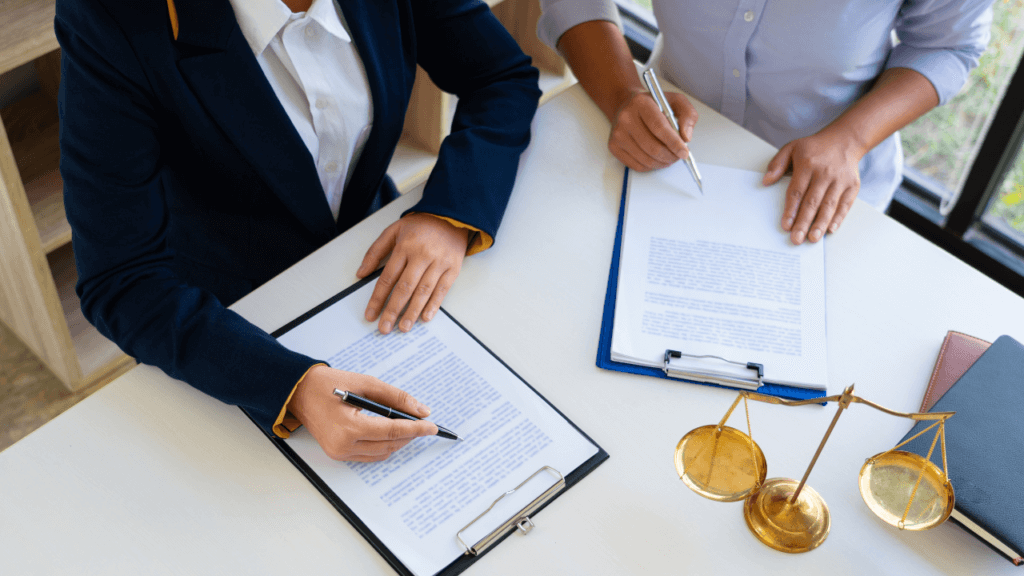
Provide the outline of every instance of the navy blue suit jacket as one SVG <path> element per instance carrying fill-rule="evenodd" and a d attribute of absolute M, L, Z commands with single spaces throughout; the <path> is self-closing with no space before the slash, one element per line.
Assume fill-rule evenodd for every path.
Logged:
<path fill-rule="evenodd" d="M 77 289 L 85 317 L 129 354 L 224 401 L 244 407 L 267 429 L 272 425 L 295 384 L 316 360 L 290 351 L 225 307 L 364 218 L 375 197 L 393 198 L 394 188 L 385 172 L 400 135 L 418 62 L 441 88 L 460 97 L 454 123 L 416 210 L 453 218 L 496 236 L 540 94 L 536 70 L 484 4 L 476 0 L 338 0 L 368 75 L 374 111 L 373 128 L 343 196 L 338 223 L 332 218 L 313 160 L 266 79 L 240 29 L 228 0 L 176 0 L 179 36 L 174 40 L 166 1 L 58 0 L 55 27 L 64 54 L 60 95 L 62 172 L 79 278 Z"/>

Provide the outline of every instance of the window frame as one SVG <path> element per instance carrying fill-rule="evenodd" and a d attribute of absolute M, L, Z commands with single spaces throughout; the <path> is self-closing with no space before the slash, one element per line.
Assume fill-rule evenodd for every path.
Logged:
<path fill-rule="evenodd" d="M 1024 56 L 1022 56 L 997 108 L 993 119 L 970 168 L 961 193 L 948 215 L 943 215 L 939 208 L 945 193 L 940 185 L 909 167 L 904 167 L 904 178 L 886 213 L 897 221 L 1024 298 L 1024 244 L 997 226 L 983 220 L 983 216 L 990 200 L 995 196 L 1024 145 Z M 640 62 L 646 62 L 650 56 L 657 33 L 656 26 L 630 8 L 628 4 L 616 0 L 623 26 L 624 35 L 634 58 Z"/>

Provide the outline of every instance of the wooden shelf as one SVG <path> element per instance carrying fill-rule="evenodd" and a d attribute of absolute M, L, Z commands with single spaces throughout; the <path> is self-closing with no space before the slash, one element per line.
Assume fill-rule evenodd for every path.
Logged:
<path fill-rule="evenodd" d="M 71 241 L 71 230 L 65 215 L 63 199 L 63 183 L 58 170 L 60 157 L 59 142 L 59 122 L 54 102 L 46 91 L 41 90 L 5 108 L 0 112 L 33 215 L 44 253 L 48 253 Z"/>
<path fill-rule="evenodd" d="M 61 247 L 71 243 L 72 231 L 65 214 L 63 195 L 63 181 L 57 169 L 52 169 L 36 179 L 24 184 L 26 195 L 30 203 L 36 225 L 38 230 L 43 251 L 48 254 Z"/>
<path fill-rule="evenodd" d="M 29 182 L 58 167 L 60 159 L 59 140 L 59 120 L 55 104 L 44 91 L 39 90 L 5 108 L 0 112 L 22 181 Z"/>
<path fill-rule="evenodd" d="M 122 365 L 131 365 L 135 362 L 129 358 L 112 342 L 99 333 L 84 317 L 75 289 L 78 278 L 71 246 L 65 245 L 48 255 L 48 260 L 59 298 L 65 321 L 70 332 L 75 351 L 83 377 L 87 380 L 111 371 Z"/>
<path fill-rule="evenodd" d="M 53 36 L 54 1 L 0 0 L 0 72 L 31 61 L 35 66 L 41 89 L 0 111 L 0 270 L 0 318 L 71 391 L 100 385 L 132 367 L 134 362 L 84 320 L 74 289 L 77 278 L 71 245 L 71 231 L 65 215 L 63 199 L 63 183 L 59 173 L 60 152 L 57 101 L 60 73 L 60 54 Z"/>
<path fill-rule="evenodd" d="M 35 59 L 58 48 L 58 44 L 54 33 L 55 0 L 0 0 L 0 65 L 0 73 L 5 72 Z"/>

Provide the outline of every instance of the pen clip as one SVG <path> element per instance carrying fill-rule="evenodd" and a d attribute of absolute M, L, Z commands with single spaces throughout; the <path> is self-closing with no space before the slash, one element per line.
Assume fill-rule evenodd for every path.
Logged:
<path fill-rule="evenodd" d="M 652 69 L 646 69 L 642 74 L 642 78 L 648 90 L 655 102 L 658 107 L 660 112 L 665 113 L 662 103 L 657 94 L 651 79 L 650 73 Z"/>

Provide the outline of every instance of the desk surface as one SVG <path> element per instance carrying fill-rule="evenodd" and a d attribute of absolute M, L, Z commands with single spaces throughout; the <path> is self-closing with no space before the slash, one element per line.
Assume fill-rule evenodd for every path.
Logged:
<path fill-rule="evenodd" d="M 820 548 L 802 555 L 781 554 L 757 542 L 744 524 L 740 503 L 721 504 L 698 497 L 677 478 L 672 457 L 678 439 L 692 428 L 720 420 L 735 394 L 724 390 L 596 369 L 595 353 L 624 168 L 605 149 L 608 124 L 577 85 L 545 105 L 536 116 L 533 142 L 522 158 L 520 175 L 494 249 L 469 258 L 444 307 L 609 452 L 612 458 L 537 516 L 537 528 L 527 536 L 513 535 L 469 570 L 478 574 L 796 573 L 801 574 L 1017 574 L 1010 564 L 951 523 L 923 533 L 900 532 L 879 521 L 860 500 L 856 477 L 865 458 L 893 446 L 911 425 L 855 404 L 840 421 L 808 482 L 830 505 L 833 522 L 830 536 Z M 392 570 L 237 408 L 221 404 L 147 366 L 140 366 L 0 454 L 0 564 L 8 574 L 316 573 L 387 574 Z M 953 328 L 991 341 L 1004 332 L 1024 341 L 1024 301 L 860 201 L 838 234 L 826 241 L 829 377 L 834 390 L 855 382 L 858 394 L 896 410 L 913 411 L 919 404 L 945 331 Z M 401 198 L 236 304 L 233 308 L 267 331 L 276 329 L 352 283 L 364 251 L 383 228 L 416 200 L 416 193 Z M 800 478 L 834 412 L 834 406 L 791 408 L 751 403 L 753 435 L 767 456 L 768 475 Z M 774 149 L 701 105 L 693 146 L 703 161 L 760 171 Z M 609 398 L 626 389 L 636 404 L 620 405 Z"/>

